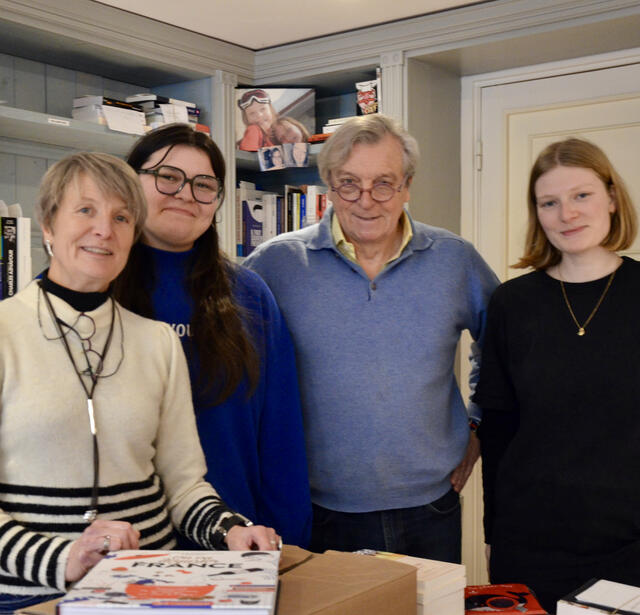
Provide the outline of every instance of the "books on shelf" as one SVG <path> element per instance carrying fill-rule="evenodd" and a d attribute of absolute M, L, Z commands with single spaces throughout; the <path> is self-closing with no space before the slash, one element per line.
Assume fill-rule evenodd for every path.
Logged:
<path fill-rule="evenodd" d="M 231 613 L 235 615 L 272 615 L 275 611 L 280 551 L 159 551 L 126 550 L 109 553 L 58 602 L 58 615 L 128 615 L 159 612 L 165 615 Z"/>
<path fill-rule="evenodd" d="M 504 615 L 546 615 L 547 613 L 542 607 L 533 593 L 525 584 L 500 584 L 467 586 L 465 590 L 465 615 L 482 615 L 488 613 L 500 613 Z"/>
<path fill-rule="evenodd" d="M 0 199 L 0 299 L 11 297 L 28 284 L 32 280 L 31 245 L 31 219 L 22 216 L 22 210 L 19 204 L 7 205 Z"/>
<path fill-rule="evenodd" d="M 464 615 L 464 591 L 466 583 L 466 569 L 464 565 L 373 550 L 366 549 L 357 552 L 413 566 L 417 569 L 417 615 Z"/>
<path fill-rule="evenodd" d="M 143 103 L 151 104 L 152 108 L 156 104 L 171 104 L 184 106 L 188 108 L 196 108 L 196 104 L 194 102 L 186 101 L 170 97 L 160 95 L 150 92 L 143 92 L 125 97 L 126 102 L 132 103 L 145 104 Z"/>
<path fill-rule="evenodd" d="M 146 125 L 144 112 L 139 105 L 99 95 L 86 95 L 73 99 L 72 119 L 105 125 L 116 131 L 139 135 L 144 134 Z"/>
<path fill-rule="evenodd" d="M 640 587 L 605 580 L 593 579 L 586 584 L 557 602 L 557 615 L 578 615 L 605 614 L 634 615 L 640 613 Z"/>
<path fill-rule="evenodd" d="M 272 191 L 258 190 L 253 182 L 239 181 L 236 193 L 236 256 L 242 257 L 247 256 L 260 244 L 281 233 L 300 229 L 315 223 L 321 219 L 327 204 L 326 186 L 317 185 L 304 185 L 300 186 L 284 185 L 279 189 Z"/>

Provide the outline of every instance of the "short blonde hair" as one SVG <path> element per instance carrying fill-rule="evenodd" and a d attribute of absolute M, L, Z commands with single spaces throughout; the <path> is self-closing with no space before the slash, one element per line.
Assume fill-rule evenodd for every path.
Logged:
<path fill-rule="evenodd" d="M 549 242 L 538 219 L 535 184 L 542 175 L 559 166 L 584 168 L 593 171 L 603 183 L 614 199 L 616 204 L 615 210 L 611 215 L 610 231 L 601 245 L 612 251 L 627 249 L 633 242 L 637 233 L 637 217 L 632 201 L 623 181 L 604 152 L 598 146 L 588 141 L 573 137 L 550 144 L 540 153 L 531 170 L 528 188 L 528 224 L 524 254 L 513 267 L 518 268 L 532 267 L 538 270 L 542 270 L 557 264 L 561 261 L 561 252 Z"/>
<path fill-rule="evenodd" d="M 323 146 L 317 160 L 320 177 L 327 186 L 331 185 L 331 172 L 338 170 L 348 159 L 354 146 L 358 144 L 376 144 L 388 135 L 396 138 L 402 147 L 403 153 L 403 173 L 409 180 L 414 176 L 419 157 L 419 149 L 416 139 L 407 132 L 397 121 L 390 117 L 382 114 L 370 114 L 357 117 L 347 121 L 333 133 Z"/>
<path fill-rule="evenodd" d="M 41 182 L 38 199 L 35 209 L 35 215 L 40 225 L 45 228 L 51 228 L 53 222 L 68 185 L 82 175 L 89 176 L 105 194 L 117 196 L 125 203 L 134 220 L 136 238 L 141 234 L 147 212 L 145 196 L 137 174 L 127 163 L 110 154 L 81 152 L 69 155 L 51 166 L 45 174 Z"/>

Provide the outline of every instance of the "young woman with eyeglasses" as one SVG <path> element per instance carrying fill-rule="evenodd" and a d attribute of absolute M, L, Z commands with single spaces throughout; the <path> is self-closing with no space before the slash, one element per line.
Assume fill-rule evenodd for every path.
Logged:
<path fill-rule="evenodd" d="M 224 198 L 225 162 L 219 149 L 207 135 L 195 131 L 185 124 L 174 124 L 148 133 L 135 144 L 127 160 L 138 173 L 147 199 L 148 215 L 140 240 L 134 245 L 128 264 L 116 283 L 115 293 L 122 305 L 137 313 L 170 323 L 180 336 L 189 362 L 196 419 L 208 467 L 207 478 L 231 507 L 257 522 L 276 528 L 286 543 L 305 546 L 309 538 L 311 510 L 295 359 L 290 335 L 270 290 L 258 275 L 231 262 L 221 251 L 214 217 Z"/>

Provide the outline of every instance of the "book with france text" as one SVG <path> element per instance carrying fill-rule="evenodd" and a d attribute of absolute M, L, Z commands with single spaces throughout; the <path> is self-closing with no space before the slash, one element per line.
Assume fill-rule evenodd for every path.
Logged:
<path fill-rule="evenodd" d="M 279 551 L 160 551 L 125 550 L 110 553 L 92 569 L 59 601 L 58 615 L 91 615 L 102 614 L 117 615 L 140 614 L 146 612 L 165 615 L 231 613 L 238 615 L 272 615 L 275 611 L 278 577 Z"/>

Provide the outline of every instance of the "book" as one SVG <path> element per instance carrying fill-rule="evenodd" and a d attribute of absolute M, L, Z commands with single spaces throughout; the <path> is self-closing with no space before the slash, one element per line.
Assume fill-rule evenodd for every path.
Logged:
<path fill-rule="evenodd" d="M 464 590 L 466 583 L 466 567 L 463 565 L 375 550 L 365 549 L 357 552 L 365 555 L 369 555 L 413 566 L 417 569 L 417 603 L 419 615 L 464 615 Z"/>
<path fill-rule="evenodd" d="M 146 613 L 161 613 L 165 615 L 231 613 L 238 615 L 271 615 L 275 612 L 280 551 L 162 551 L 124 550 L 110 553 L 88 572 L 58 603 L 58 615 L 130 615 Z"/>
<path fill-rule="evenodd" d="M 0 219 L 2 227 L 3 255 L 3 298 L 11 297 L 18 291 L 17 268 L 17 219 L 12 216 L 5 216 Z"/>
<path fill-rule="evenodd" d="M 145 103 L 150 102 L 156 104 L 171 104 L 180 105 L 191 108 L 196 108 L 196 104 L 192 102 L 164 96 L 149 92 L 144 93 L 140 93 L 128 96 L 124 99 L 129 103 Z"/>
<path fill-rule="evenodd" d="M 73 108 L 78 108 L 101 105 L 113 106 L 136 111 L 142 111 L 142 108 L 138 105 L 127 101 L 123 101 L 116 99 L 100 95 L 84 95 L 73 99 Z"/>
<path fill-rule="evenodd" d="M 242 202 L 243 212 L 243 228 L 244 232 L 243 245 L 243 256 L 247 256 L 251 254 L 256 247 L 263 241 L 263 232 L 264 210 L 262 196 L 247 200 Z"/>
<path fill-rule="evenodd" d="M 505 615 L 547 615 L 547 611 L 544 610 L 531 590 L 525 584 L 495 584 L 491 585 L 484 585 L 466 586 L 465 591 L 465 615 L 479 615 L 493 612 Z"/>
<path fill-rule="evenodd" d="M 640 587 L 605 580 L 591 579 L 589 582 L 557 602 L 557 615 L 578 615 L 601 614 L 634 615 L 640 613 Z"/>

